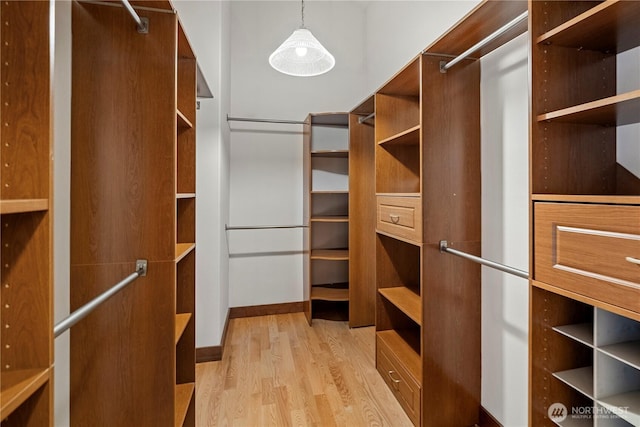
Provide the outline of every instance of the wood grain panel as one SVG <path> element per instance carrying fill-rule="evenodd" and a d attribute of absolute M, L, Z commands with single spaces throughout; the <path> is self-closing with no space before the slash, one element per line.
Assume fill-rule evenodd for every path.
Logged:
<path fill-rule="evenodd" d="M 377 93 L 375 96 L 376 110 L 376 118 L 375 129 L 376 141 L 379 142 L 419 125 L 420 125 L 420 98 L 417 94 L 412 96 L 402 95 Z"/>
<path fill-rule="evenodd" d="M 175 235 L 166 231 L 175 229 L 175 178 L 176 96 L 175 90 L 176 74 L 175 62 L 177 21 L 175 15 L 146 11 L 154 30 L 146 35 L 139 35 L 131 25 L 131 18 L 123 8 L 74 3 L 72 8 L 73 56 L 71 179 L 71 264 L 104 263 L 130 261 L 143 256 L 150 261 L 172 260 L 174 256 Z"/>
<path fill-rule="evenodd" d="M 349 119 L 350 144 L 349 171 L 349 246 L 350 250 L 349 273 L 349 327 L 356 327 L 373 325 L 375 321 L 375 300 L 376 296 L 375 271 L 371 266 L 375 259 L 375 247 L 376 243 L 375 226 L 375 140 L 374 129 L 371 125 L 358 123 L 358 115 L 350 114 Z M 368 115 L 373 111 L 373 96 L 367 101 L 371 108 L 364 113 Z"/>
<path fill-rule="evenodd" d="M 386 145 L 376 145 L 375 149 L 376 167 L 376 193 L 420 193 L 421 189 L 421 181 L 420 176 L 421 165 L 420 161 L 422 148 L 419 144 L 409 145 Z"/>
<path fill-rule="evenodd" d="M 177 139 L 177 173 L 176 184 L 178 193 L 196 193 L 196 128 L 182 128 L 178 130 Z"/>
<path fill-rule="evenodd" d="M 481 182 L 480 165 L 480 66 L 478 62 L 464 61 L 444 74 L 439 72 L 439 58 L 432 56 L 423 56 L 423 173 L 422 177 L 423 197 L 423 243 L 435 243 L 441 240 L 458 241 L 480 241 L 481 203 L 480 186 Z"/>
<path fill-rule="evenodd" d="M 431 425 L 450 426 L 473 425 L 478 422 L 480 402 L 481 337 L 480 324 L 481 301 L 480 266 L 470 261 L 440 253 L 437 244 L 425 244 L 423 255 L 423 320 L 422 367 L 424 373 L 422 410 L 424 414 L 439 413 L 437 421 L 433 420 Z M 468 253 L 480 254 L 480 242 L 453 242 L 452 247 Z"/>
<path fill-rule="evenodd" d="M 50 217 L 47 211 L 34 213 L 2 215 L 1 230 L 1 292 L 2 310 L 0 310 L 2 330 L 2 345 L 0 352 L 2 361 L 1 372 L 37 368 L 44 369 L 50 366 L 53 354 L 52 341 L 52 296 L 50 262 Z"/>
<path fill-rule="evenodd" d="M 181 338 L 176 347 L 176 381 L 178 384 L 185 383 L 190 383 L 195 381 L 195 317 L 195 278 L 196 252 L 194 249 L 178 263 L 176 267 L 176 313 L 190 313 L 192 314 L 186 326 Z"/>
<path fill-rule="evenodd" d="M 195 127 L 196 119 L 196 105 L 195 101 L 196 91 L 196 68 L 197 66 L 195 58 L 179 58 L 177 64 L 177 108 Z"/>
<path fill-rule="evenodd" d="M 536 39 L 543 34 L 550 31 L 592 8 L 599 5 L 600 2 L 588 1 L 567 1 L 548 3 L 541 2 L 534 0 L 529 0 L 530 29 L 532 35 L 531 39 L 535 42 Z"/>
<path fill-rule="evenodd" d="M 375 94 L 386 94 L 400 96 L 419 97 L 420 91 L 420 61 L 418 56 L 413 59 L 386 82 Z"/>
<path fill-rule="evenodd" d="M 191 243 L 195 242 L 196 236 L 196 224 L 195 220 L 196 210 L 196 198 L 186 198 L 182 199 L 177 199 L 177 243 Z"/>
<path fill-rule="evenodd" d="M 0 200 L 49 198 L 50 158 L 51 151 L 49 142 L 50 128 L 49 51 L 48 31 L 49 25 L 49 2 L 26 1 L 24 2 L 3 2 L 1 9 L 3 25 L 1 31 L 1 45 L 2 64 L 0 75 L 2 86 L 0 111 L 2 119 L 0 156 L 2 163 L 0 170 Z"/>
<path fill-rule="evenodd" d="M 53 426 L 53 383 L 51 379 L 39 388 L 18 408 L 10 414 L 7 418 L 2 420 L 2 427 L 32 427 Z M 5 417 L 6 413 L 2 412 L 2 417 Z"/>
<path fill-rule="evenodd" d="M 174 280 L 165 280 L 176 276 L 175 262 L 149 262 L 147 276 L 139 278 L 99 307 L 74 327 L 71 336 L 71 397 L 71 425 L 86 425 L 89 420 L 105 426 L 124 425 L 155 426 L 173 426 L 174 416 L 174 395 L 175 377 L 170 374 L 175 368 L 174 322 L 166 319 L 175 319 Z M 74 310 L 134 271 L 136 263 L 71 266 L 71 310 Z"/>

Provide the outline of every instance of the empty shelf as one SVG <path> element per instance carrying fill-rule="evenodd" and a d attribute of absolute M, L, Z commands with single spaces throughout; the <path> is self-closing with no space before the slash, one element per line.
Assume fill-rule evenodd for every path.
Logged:
<path fill-rule="evenodd" d="M 177 199 L 186 199 L 195 198 L 197 194 L 193 193 L 177 193 L 176 196 Z"/>
<path fill-rule="evenodd" d="M 49 204 L 48 199 L 20 199 L 16 200 L 0 200 L 0 213 L 3 214 L 22 213 L 42 211 L 48 210 Z"/>
<path fill-rule="evenodd" d="M 178 110 L 177 111 L 177 124 L 178 128 L 188 129 L 189 128 L 193 128 L 193 124 L 191 122 L 183 113 Z"/>
<path fill-rule="evenodd" d="M 565 383 L 589 398 L 593 399 L 593 366 L 586 367 L 562 371 L 553 373 L 554 376 Z"/>
<path fill-rule="evenodd" d="M 316 216 L 311 218 L 311 222 L 322 222 L 341 223 L 345 223 L 349 221 L 349 217 L 347 216 Z"/>
<path fill-rule="evenodd" d="M 539 115 L 537 118 L 538 122 L 547 121 L 573 123 L 593 124 L 609 126 L 623 125 L 637 123 L 640 121 L 640 89 L 627 93 L 593 101 L 583 104 Z"/>
<path fill-rule="evenodd" d="M 631 366 L 640 371 L 640 341 L 630 341 L 621 343 L 613 344 L 601 347 L 599 350 L 606 354 Z"/>
<path fill-rule="evenodd" d="M 554 330 L 559 333 L 575 340 L 588 346 L 593 347 L 593 323 L 582 323 L 580 324 L 575 324 L 553 327 L 553 331 Z"/>
<path fill-rule="evenodd" d="M 311 300 L 338 301 L 349 301 L 349 288 L 338 288 L 318 286 L 312 286 L 311 291 Z"/>
<path fill-rule="evenodd" d="M 387 144 L 402 145 L 412 145 L 419 144 L 419 136 L 420 126 L 419 124 L 406 130 L 386 138 L 377 143 L 381 145 Z"/>
<path fill-rule="evenodd" d="M 177 384 L 175 390 L 175 427 L 181 427 L 184 423 L 185 418 L 191 402 L 195 386 L 195 383 L 187 383 L 183 384 Z"/>
<path fill-rule="evenodd" d="M 349 260 L 349 253 L 348 249 L 315 249 L 311 251 L 311 259 L 316 260 L 346 261 Z"/>
<path fill-rule="evenodd" d="M 377 331 L 377 336 L 380 340 L 384 341 L 388 348 L 392 351 L 394 355 L 409 372 L 413 378 L 418 384 L 422 384 L 422 376 L 421 359 L 420 354 L 415 351 L 405 340 L 400 334 L 394 330 Z"/>
<path fill-rule="evenodd" d="M 176 243 L 175 257 L 175 261 L 178 262 L 186 256 L 189 252 L 195 248 L 195 244 L 193 243 L 178 243 L 177 245 Z"/>
<path fill-rule="evenodd" d="M 621 418 L 635 426 L 640 426 L 640 391 L 633 391 L 604 398 L 599 400 L 602 406 L 613 412 Z"/>
<path fill-rule="evenodd" d="M 419 325 L 421 325 L 422 317 L 422 305 L 420 296 L 404 286 L 398 286 L 400 287 L 382 288 L 377 291 L 415 322 Z"/>
<path fill-rule="evenodd" d="M 311 156 L 316 157 L 333 157 L 344 158 L 348 157 L 350 151 L 346 150 L 314 150 L 316 151 L 311 151 Z"/>
<path fill-rule="evenodd" d="M 185 330 L 192 315 L 191 313 L 181 313 L 176 315 L 175 332 L 175 343 L 177 344 L 182 336 Z"/>
<path fill-rule="evenodd" d="M 8 371 L 3 371 L 0 375 L 1 380 L 0 403 L 0 413 L 2 413 L 3 418 L 9 415 L 36 392 L 37 390 L 49 380 L 49 368 L 45 369 L 31 369 Z"/>

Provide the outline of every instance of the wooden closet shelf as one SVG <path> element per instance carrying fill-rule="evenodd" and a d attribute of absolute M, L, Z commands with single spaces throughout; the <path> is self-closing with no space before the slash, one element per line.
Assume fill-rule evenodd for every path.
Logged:
<path fill-rule="evenodd" d="M 602 3 L 542 35 L 535 41 L 540 44 L 550 44 L 584 49 L 618 53 L 640 45 L 640 32 L 637 28 L 640 17 L 640 3 L 636 1 L 613 1 Z"/>
<path fill-rule="evenodd" d="M 185 383 L 183 384 L 177 384 L 175 390 L 175 426 L 179 427 L 183 426 L 186 415 L 189 408 L 194 391 L 195 387 L 195 383 Z"/>
<path fill-rule="evenodd" d="M 175 344 L 177 344 L 182 336 L 187 326 L 190 319 L 191 319 L 192 315 L 191 313 L 180 313 L 176 315 L 175 332 Z"/>
<path fill-rule="evenodd" d="M 397 287 L 379 288 L 378 292 L 420 326 L 422 323 L 422 305 L 420 296 L 406 287 L 402 286 Z"/>
<path fill-rule="evenodd" d="M 414 145 L 418 146 L 419 142 L 420 130 L 421 126 L 419 124 L 393 135 L 385 138 L 377 142 L 382 145 Z"/>
<path fill-rule="evenodd" d="M 594 395 L 593 390 L 593 366 L 578 368 L 552 373 L 555 377 L 584 395 L 592 399 Z"/>
<path fill-rule="evenodd" d="M 553 194 L 541 194 L 537 193 L 532 195 L 532 201 L 539 201 L 561 202 L 574 203 L 585 203 L 608 204 L 617 204 L 640 205 L 640 196 L 622 196 L 614 195 L 616 196 L 590 195 L 575 195 Z"/>
<path fill-rule="evenodd" d="M 348 223 L 349 221 L 349 217 L 347 216 L 316 216 L 311 218 L 311 222 L 319 222 L 340 223 Z"/>
<path fill-rule="evenodd" d="M 193 193 L 177 193 L 176 195 L 176 199 L 188 199 L 195 198 L 197 194 Z"/>
<path fill-rule="evenodd" d="M 193 128 L 193 124 L 192 123 L 180 110 L 176 110 L 177 112 L 177 124 L 178 128 L 184 129 L 188 129 Z"/>
<path fill-rule="evenodd" d="M 349 260 L 349 253 L 348 249 L 315 249 L 311 251 L 311 260 L 324 260 L 341 261 L 345 261 Z"/>
<path fill-rule="evenodd" d="M 312 189 L 311 194 L 348 194 L 348 190 L 313 190 Z"/>
<path fill-rule="evenodd" d="M 311 286 L 311 300 L 338 301 L 349 301 L 349 288 L 338 288 L 318 286 Z"/>
<path fill-rule="evenodd" d="M 44 369 L 30 369 L 10 371 L 4 371 L 1 373 L 0 410 L 3 418 L 9 415 L 37 391 L 43 385 L 49 380 L 50 374 L 50 368 Z"/>
<path fill-rule="evenodd" d="M 342 158 L 346 158 L 350 155 L 348 150 L 314 150 L 316 151 L 311 151 L 311 156 L 314 157 L 321 157 Z"/>
<path fill-rule="evenodd" d="M 49 199 L 17 199 L 15 200 L 0 200 L 0 213 L 3 214 L 24 213 L 33 212 L 44 211 L 48 210 L 49 206 Z"/>
<path fill-rule="evenodd" d="M 545 121 L 585 124 L 595 124 L 607 126 L 611 126 L 631 124 L 640 122 L 640 89 L 634 91 L 601 99 L 583 104 L 543 114 L 538 115 L 537 119 L 539 123 Z"/>
<path fill-rule="evenodd" d="M 377 333 L 377 337 L 384 342 L 398 360 L 409 372 L 418 384 L 422 384 L 422 364 L 420 354 L 416 352 L 396 330 L 390 329 L 392 330 L 378 331 Z"/>
<path fill-rule="evenodd" d="M 195 248 L 195 243 L 178 243 L 177 245 L 176 243 L 175 257 L 175 261 L 176 263 L 180 261 L 190 252 Z"/>
<path fill-rule="evenodd" d="M 551 328 L 555 331 L 561 334 L 581 343 L 590 347 L 593 347 L 594 343 L 593 324 L 591 323 L 583 323 L 579 324 L 574 324 L 558 326 Z"/>
<path fill-rule="evenodd" d="M 418 56 L 393 76 L 379 89 L 379 93 L 390 95 L 407 96 L 413 96 L 419 98 L 420 94 L 420 83 L 421 79 L 420 68 L 420 61 Z"/>

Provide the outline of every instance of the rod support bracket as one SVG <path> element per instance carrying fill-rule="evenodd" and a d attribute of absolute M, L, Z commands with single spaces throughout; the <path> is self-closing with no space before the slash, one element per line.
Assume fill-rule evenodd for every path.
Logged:
<path fill-rule="evenodd" d="M 439 243 L 439 249 L 441 253 L 444 253 L 448 247 L 448 242 L 445 240 L 441 240 Z"/>
<path fill-rule="evenodd" d="M 146 17 L 140 17 L 141 24 L 139 25 L 137 29 L 138 33 L 143 34 L 148 34 L 149 32 L 149 19 Z"/>
<path fill-rule="evenodd" d="M 447 62 L 445 61 L 440 61 L 439 65 L 440 71 L 440 73 L 446 74 L 447 72 L 447 67 L 446 69 Z"/>
<path fill-rule="evenodd" d="M 137 271 L 140 277 L 145 276 L 146 276 L 147 273 L 148 263 L 146 259 L 138 259 L 140 260 L 136 260 L 136 273 Z"/>

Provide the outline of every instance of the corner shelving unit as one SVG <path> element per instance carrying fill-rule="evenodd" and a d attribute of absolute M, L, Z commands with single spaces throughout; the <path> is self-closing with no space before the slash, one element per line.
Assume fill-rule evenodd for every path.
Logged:
<path fill-rule="evenodd" d="M 348 117 L 346 113 L 309 114 L 305 128 L 305 193 L 305 211 L 309 229 L 306 235 L 309 249 L 306 278 L 308 283 L 305 289 L 305 313 L 310 324 L 315 316 L 333 319 L 347 319 L 349 310 L 349 228 L 350 224 L 348 207 L 349 189 L 349 150 Z"/>
<path fill-rule="evenodd" d="M 530 425 L 564 425 L 609 426 L 622 427 L 640 424 L 640 308 L 638 294 L 640 275 L 634 260 L 640 262 L 640 179 L 617 161 L 618 144 L 631 144 L 640 149 L 639 141 L 627 141 L 618 134 L 618 126 L 640 123 L 640 88 L 617 80 L 618 54 L 640 46 L 640 1 L 598 1 L 529 2 L 531 38 L 532 89 L 531 108 L 531 209 L 532 217 L 530 341 Z M 560 423 L 549 412 L 549 405 L 558 402 L 568 408 L 567 418 Z M 573 416 L 572 410 L 594 407 L 595 411 L 581 418 Z"/>
<path fill-rule="evenodd" d="M 0 132 L 0 175 L 1 253 L 2 265 L 0 269 L 0 341 L 2 345 L 0 351 L 0 420 L 3 427 L 19 426 L 24 427 L 53 426 L 53 331 L 51 181 L 51 134 L 50 40 L 50 5 L 48 1 L 35 2 L 2 2 L 0 9 L 2 19 L 0 80 L 2 84 L 1 99 L 2 126 Z"/>
<path fill-rule="evenodd" d="M 149 34 L 138 34 L 129 14 L 121 5 L 102 2 L 72 2 L 73 49 L 71 174 L 71 308 L 75 309 L 131 273 L 136 258 L 148 259 L 148 273 L 108 300 L 75 326 L 71 335 L 71 425 L 85 425 L 88 419 L 98 419 L 105 425 L 195 426 L 195 376 L 196 150 L 196 122 L 197 62 L 178 17 L 169 1 L 133 2 L 138 15 L 149 20 Z"/>

